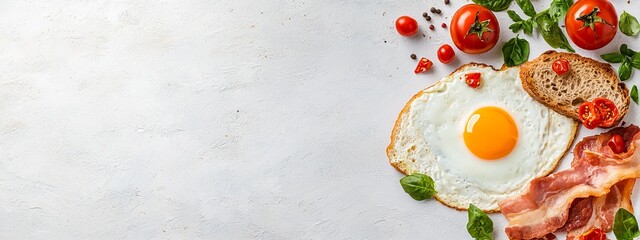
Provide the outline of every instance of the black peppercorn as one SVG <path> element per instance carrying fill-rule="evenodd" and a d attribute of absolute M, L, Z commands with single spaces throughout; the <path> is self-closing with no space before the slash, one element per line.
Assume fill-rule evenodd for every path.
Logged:
<path fill-rule="evenodd" d="M 447 6 L 450 2 L 450 0 L 445 0 L 444 2 Z"/>
<path fill-rule="evenodd" d="M 432 13 L 436 13 L 436 8 L 435 7 L 431 7 L 430 12 Z"/>
<path fill-rule="evenodd" d="M 435 11 L 436 14 L 441 14 L 441 10 L 440 9 L 436 9 L 436 13 Z"/>
<path fill-rule="evenodd" d="M 428 13 L 426 12 L 425 12 L 421 15 L 425 18 L 428 17 Z"/>
<path fill-rule="evenodd" d="M 417 58 L 418 57 L 414 54 L 412 54 L 410 55 L 411 59 L 416 60 Z"/>
<path fill-rule="evenodd" d="M 425 18 L 426 21 L 431 21 L 431 16 L 428 16 L 426 17 Z"/>

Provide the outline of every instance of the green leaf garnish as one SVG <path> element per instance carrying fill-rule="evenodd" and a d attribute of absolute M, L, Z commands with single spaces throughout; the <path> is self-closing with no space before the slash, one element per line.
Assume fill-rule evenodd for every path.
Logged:
<path fill-rule="evenodd" d="M 638 227 L 638 223 L 634 215 L 625 209 L 620 207 L 616 213 L 614 220 L 613 230 L 614 234 L 618 240 L 631 240 L 635 238 L 640 236 L 640 231 Z"/>
<path fill-rule="evenodd" d="M 606 61 L 610 63 L 620 63 L 624 61 L 626 57 L 620 53 L 607 53 L 609 54 L 605 54 L 601 55 L 601 58 Z"/>
<path fill-rule="evenodd" d="M 635 36 L 639 34 L 640 32 L 640 24 L 636 18 L 625 11 L 624 10 L 622 14 L 620 17 L 619 21 L 619 25 L 620 31 L 624 34 L 628 36 Z"/>
<path fill-rule="evenodd" d="M 473 0 L 473 2 L 477 4 L 485 7 L 495 12 L 506 10 L 509 6 L 511 4 L 512 0 Z"/>
<path fill-rule="evenodd" d="M 633 101 L 637 104 L 639 104 L 638 93 L 638 89 L 636 85 L 635 84 L 632 88 L 631 93 L 630 91 L 630 96 Z"/>
<path fill-rule="evenodd" d="M 504 45 L 502 49 L 503 57 L 505 64 L 509 67 L 518 66 L 525 62 L 529 59 L 530 48 L 528 40 L 523 39 L 519 39 L 517 34 L 517 36 L 510 40 Z"/>
<path fill-rule="evenodd" d="M 551 5 L 550 3 L 549 13 L 552 18 L 557 22 L 559 22 L 564 19 L 568 10 L 573 4 L 573 0 L 552 0 Z"/>
<path fill-rule="evenodd" d="M 558 25 L 558 23 L 553 20 L 549 14 L 547 10 L 539 14 L 534 18 L 539 27 L 541 34 L 545 40 L 551 47 L 556 48 L 561 48 L 566 50 L 570 52 L 576 52 L 569 43 L 566 37 Z"/>
<path fill-rule="evenodd" d="M 435 186 L 434 182 L 432 178 L 426 175 L 419 173 L 416 173 L 403 177 L 400 181 L 402 187 L 405 192 L 409 194 L 412 198 L 419 201 L 431 198 L 436 192 L 435 190 Z"/>
<path fill-rule="evenodd" d="M 481 240 L 493 240 L 493 223 L 491 219 L 481 210 L 471 203 L 468 209 L 468 218 L 467 229 L 469 233 L 474 239 Z"/>
<path fill-rule="evenodd" d="M 533 18 L 530 18 L 526 20 L 523 20 L 516 12 L 512 10 L 508 10 L 507 12 L 509 17 L 515 22 L 513 24 L 509 26 L 509 30 L 510 29 L 515 33 L 520 32 L 518 31 L 523 30 L 524 33 L 528 35 L 532 35 L 533 31 Z"/>
<path fill-rule="evenodd" d="M 526 15 L 530 17 L 534 17 L 536 16 L 536 12 L 534 7 L 530 0 L 516 0 L 517 5 L 521 8 Z"/>
<path fill-rule="evenodd" d="M 628 80 L 631 76 L 632 70 L 632 65 L 631 60 L 630 60 L 626 58 L 625 59 L 619 68 L 618 72 L 619 74 L 620 80 L 624 81 Z"/>

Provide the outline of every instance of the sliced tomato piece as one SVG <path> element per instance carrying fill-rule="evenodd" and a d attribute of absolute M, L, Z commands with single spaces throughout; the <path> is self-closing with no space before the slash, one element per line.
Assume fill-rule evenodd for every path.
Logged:
<path fill-rule="evenodd" d="M 481 83 L 481 73 L 467 73 L 469 74 L 465 74 L 465 81 L 467 85 L 474 89 L 479 87 Z"/>
<path fill-rule="evenodd" d="M 626 152 L 626 148 L 625 143 L 621 135 L 617 134 L 613 134 L 609 140 L 608 143 L 608 145 L 612 150 L 615 154 Z"/>
<path fill-rule="evenodd" d="M 422 57 L 424 58 L 421 58 L 414 72 L 416 74 L 428 71 L 433 65 L 432 61 L 429 60 L 429 59 Z"/>
<path fill-rule="evenodd" d="M 589 102 L 585 102 L 580 105 L 580 106 L 578 111 L 580 119 L 585 127 L 588 129 L 593 129 L 599 126 L 602 122 L 602 117 L 600 113 L 594 104 L 595 103 Z"/>
<path fill-rule="evenodd" d="M 564 75 L 565 73 L 569 72 L 570 68 L 570 62 L 567 60 L 563 58 L 561 58 L 557 60 L 552 64 L 552 68 L 556 74 L 560 75 Z"/>
<path fill-rule="evenodd" d="M 587 232 L 580 236 L 580 240 L 606 240 L 606 236 L 605 232 L 598 228 L 592 228 Z"/>
<path fill-rule="evenodd" d="M 606 127 L 610 127 L 614 125 L 619 115 L 619 112 L 616 106 L 613 102 L 608 99 L 604 98 L 596 98 L 593 102 L 595 106 L 600 113 L 602 117 L 602 122 L 599 126 Z"/>

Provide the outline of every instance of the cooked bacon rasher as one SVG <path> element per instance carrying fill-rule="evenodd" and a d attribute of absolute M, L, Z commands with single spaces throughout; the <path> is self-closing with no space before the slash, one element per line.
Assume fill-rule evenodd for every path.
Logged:
<path fill-rule="evenodd" d="M 608 194 L 600 197 L 593 197 L 582 199 L 576 199 L 569 212 L 569 218 L 562 230 L 568 231 L 567 236 L 567 240 L 578 240 L 581 236 L 589 231 L 593 228 L 597 228 L 606 232 L 611 231 L 614 223 L 615 212 L 620 208 L 624 208 L 633 213 L 630 197 L 635 183 L 635 179 L 626 179 L 614 185 L 611 189 Z M 578 206 L 575 202 L 588 203 L 588 205 Z M 580 213 L 575 216 L 574 213 Z"/>
<path fill-rule="evenodd" d="M 634 181 L 622 181 L 640 177 L 640 151 L 636 151 L 640 146 L 640 128 L 632 125 L 624 128 L 616 128 L 606 133 L 586 138 L 576 145 L 571 168 L 543 177 L 532 180 L 528 189 L 520 195 L 509 198 L 500 203 L 501 211 L 508 221 L 510 225 L 504 230 L 510 239 L 530 239 L 543 237 L 562 228 L 569 231 L 570 237 L 588 230 L 593 226 L 605 226 L 607 230 L 611 230 L 612 220 L 609 216 L 609 210 L 615 212 L 620 206 L 632 210 L 628 200 Z M 622 136 L 625 142 L 626 152 L 615 154 L 607 144 L 612 134 L 618 134 Z"/>

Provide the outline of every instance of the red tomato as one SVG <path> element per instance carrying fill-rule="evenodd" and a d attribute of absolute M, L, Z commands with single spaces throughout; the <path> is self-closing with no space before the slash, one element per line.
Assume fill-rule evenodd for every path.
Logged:
<path fill-rule="evenodd" d="M 575 2 L 569 9 L 566 15 L 565 24 L 568 35 L 573 42 L 581 48 L 589 50 L 599 49 L 611 42 L 617 33 L 618 17 L 617 13 L 613 5 L 607 0 L 580 0 Z"/>
<path fill-rule="evenodd" d="M 438 56 L 439 61 L 446 64 L 450 63 L 454 59 L 455 55 L 455 53 L 451 46 L 447 44 L 443 44 L 438 50 L 437 56 Z"/>
<path fill-rule="evenodd" d="M 429 59 L 422 57 L 424 58 L 421 58 L 415 70 L 414 69 L 415 74 L 416 74 L 428 71 L 431 68 L 433 64 Z"/>
<path fill-rule="evenodd" d="M 500 33 L 500 29 L 498 21 L 492 11 L 482 6 L 474 4 L 469 4 L 462 7 L 453 15 L 450 26 L 450 33 L 453 41 L 457 48 L 466 53 L 473 54 L 477 54 L 487 52 L 495 46 L 499 38 Z"/>
<path fill-rule="evenodd" d="M 608 145 L 612 150 L 615 154 L 626 152 L 625 145 L 625 143 L 621 135 L 617 134 L 613 134 L 608 142 Z"/>
<path fill-rule="evenodd" d="M 395 23 L 396 29 L 400 35 L 405 36 L 412 36 L 418 32 L 418 24 L 416 20 L 408 16 L 402 16 L 397 19 Z"/>
<path fill-rule="evenodd" d="M 552 64 L 553 71 L 554 70 L 558 75 L 562 75 L 566 73 L 570 70 L 570 64 L 568 60 L 561 58 L 557 60 Z"/>
<path fill-rule="evenodd" d="M 465 81 L 467 85 L 474 89 L 479 87 L 481 83 L 481 73 L 467 73 L 469 74 L 465 74 Z"/>
<path fill-rule="evenodd" d="M 585 102 L 580 105 L 579 110 L 579 115 L 580 119 L 585 127 L 588 129 L 593 129 L 599 126 L 602 122 L 602 118 L 598 110 L 594 104 L 595 103 L 589 102 Z"/>
<path fill-rule="evenodd" d="M 582 235 L 579 240 L 607 240 L 606 235 L 601 229 L 597 228 L 592 228 L 592 229 Z"/>

